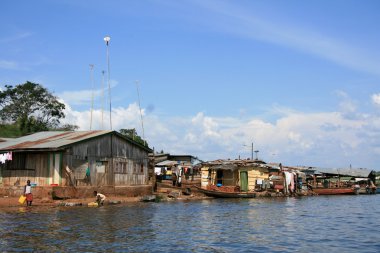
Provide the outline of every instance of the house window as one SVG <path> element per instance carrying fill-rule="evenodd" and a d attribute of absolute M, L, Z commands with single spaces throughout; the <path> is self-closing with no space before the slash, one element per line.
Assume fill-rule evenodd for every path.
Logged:
<path fill-rule="evenodd" d="M 115 170 L 114 173 L 119 174 L 128 174 L 127 166 L 127 162 L 116 162 L 115 166 Z"/>
<path fill-rule="evenodd" d="M 144 166 L 142 163 L 140 166 L 140 173 L 143 174 L 144 174 Z"/>

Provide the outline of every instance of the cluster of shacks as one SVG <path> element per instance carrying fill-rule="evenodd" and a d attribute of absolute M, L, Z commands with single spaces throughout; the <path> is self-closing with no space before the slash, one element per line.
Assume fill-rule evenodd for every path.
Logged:
<path fill-rule="evenodd" d="M 195 175 L 198 175 L 198 166 L 196 166 L 201 161 L 197 157 L 190 155 L 172 155 L 168 153 L 164 153 L 160 154 L 154 154 L 155 168 L 155 174 L 158 180 L 172 180 L 174 173 L 179 180 L 184 176 L 187 180 L 190 176 L 193 180 Z M 181 181 L 178 182 L 181 183 Z"/>
<path fill-rule="evenodd" d="M 320 170 L 310 167 L 290 167 L 279 164 L 268 164 L 260 160 L 243 160 L 238 159 L 234 160 L 219 160 L 204 162 L 201 165 L 201 188 L 214 191 L 233 192 L 251 192 L 268 191 L 281 192 L 285 194 L 302 193 L 312 192 L 318 194 L 346 194 L 369 193 L 368 188 L 372 189 L 372 193 L 376 188 L 376 175 L 371 171 L 364 169 L 352 169 L 348 170 L 340 169 L 324 169 Z M 354 187 L 361 188 L 361 190 L 355 191 Z M 323 189 L 323 191 L 318 190 Z"/>
<path fill-rule="evenodd" d="M 31 181 L 33 186 L 39 187 L 56 186 L 78 186 L 107 187 L 116 191 L 116 187 L 150 186 L 154 167 L 149 158 L 149 154 L 152 150 L 115 131 L 47 131 L 12 139 L 1 139 L 0 144 L 0 154 L 8 159 L 0 160 L 0 187 L 5 188 L 12 186 L 24 185 L 27 180 Z"/>

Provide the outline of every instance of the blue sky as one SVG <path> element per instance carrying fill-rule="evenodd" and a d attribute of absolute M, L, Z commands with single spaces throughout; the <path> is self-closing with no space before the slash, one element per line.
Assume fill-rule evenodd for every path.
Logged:
<path fill-rule="evenodd" d="M 148 1 L 88 1 L 59 0 L 55 1 L 4 1 L 0 3 L 1 22 L 0 49 L 0 86 L 21 84 L 28 80 L 42 84 L 64 101 L 67 106 L 65 122 L 79 125 L 82 130 L 89 130 L 92 89 L 89 64 L 94 64 L 94 129 L 101 129 L 102 96 L 101 71 L 107 69 L 104 36 L 110 35 L 110 77 L 112 100 L 112 122 L 114 129 L 135 128 L 142 135 L 136 84 L 138 79 L 146 139 L 153 148 L 176 154 L 192 154 L 204 160 L 224 158 L 250 157 L 250 145 L 252 141 L 260 159 L 288 164 L 327 167 L 364 167 L 380 170 L 380 29 L 380 3 L 376 1 L 237 1 L 176 0 Z M 103 129 L 108 129 L 108 101 L 105 97 Z"/>

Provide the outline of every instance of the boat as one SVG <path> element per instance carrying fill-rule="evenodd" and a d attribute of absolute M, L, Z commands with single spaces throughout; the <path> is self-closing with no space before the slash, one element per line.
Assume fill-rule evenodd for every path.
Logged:
<path fill-rule="evenodd" d="M 313 188 L 313 191 L 319 195 L 355 195 L 359 194 L 359 188 L 349 187 L 345 188 Z"/>
<path fill-rule="evenodd" d="M 228 192 L 216 190 L 209 190 L 196 186 L 195 186 L 197 190 L 203 193 L 207 196 L 218 198 L 254 198 L 256 197 L 256 193 L 254 192 Z"/>

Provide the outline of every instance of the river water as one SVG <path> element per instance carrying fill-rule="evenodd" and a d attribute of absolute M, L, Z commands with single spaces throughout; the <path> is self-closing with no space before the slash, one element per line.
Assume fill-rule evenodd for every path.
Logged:
<path fill-rule="evenodd" d="M 6 210 L 0 210 L 0 251 L 77 252 L 247 252 L 380 252 L 380 195 L 361 195 L 359 196 L 324 196 L 296 198 L 250 199 L 215 199 L 186 202 L 137 203 L 115 206 L 106 206 L 98 208 L 80 207 L 65 207 L 45 208 L 37 207 Z"/>

